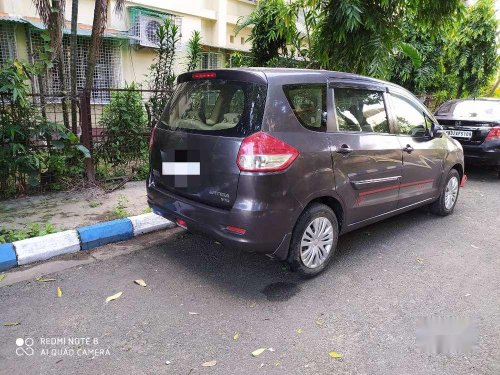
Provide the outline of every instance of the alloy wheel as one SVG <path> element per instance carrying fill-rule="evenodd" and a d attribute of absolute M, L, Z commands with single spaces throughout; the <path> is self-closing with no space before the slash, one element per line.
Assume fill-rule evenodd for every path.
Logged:
<path fill-rule="evenodd" d="M 458 195 L 458 191 L 459 185 L 457 177 L 453 176 L 448 182 L 445 192 L 445 207 L 448 211 L 449 210 L 453 207 L 456 201 Z"/>
<path fill-rule="evenodd" d="M 322 265 L 327 259 L 332 247 L 334 236 L 333 226 L 329 219 L 325 217 L 318 217 L 311 221 L 304 232 L 301 241 L 300 257 L 303 263 L 306 267 L 314 269 Z"/>

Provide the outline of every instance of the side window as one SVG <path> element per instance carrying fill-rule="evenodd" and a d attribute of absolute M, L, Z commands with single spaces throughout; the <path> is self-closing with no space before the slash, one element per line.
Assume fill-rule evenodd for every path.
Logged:
<path fill-rule="evenodd" d="M 424 137 L 427 133 L 427 124 L 428 120 L 421 109 L 407 99 L 396 95 L 392 95 L 392 107 L 397 125 L 399 129 L 399 133 L 403 135 L 409 135 L 413 137 Z"/>
<path fill-rule="evenodd" d="M 326 115 L 327 111 L 326 106 L 326 84 L 295 84 L 293 85 L 284 85 L 283 89 L 289 103 L 292 108 L 294 113 L 301 124 L 308 129 L 316 131 L 325 132 L 326 130 Z"/>
<path fill-rule="evenodd" d="M 382 92 L 362 89 L 344 88 L 334 88 L 334 94 L 337 122 L 339 131 L 375 132 L 382 133 L 390 133 L 388 121 Z"/>

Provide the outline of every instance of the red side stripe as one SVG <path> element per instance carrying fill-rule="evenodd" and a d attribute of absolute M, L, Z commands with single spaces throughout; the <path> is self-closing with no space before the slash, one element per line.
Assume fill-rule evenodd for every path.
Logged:
<path fill-rule="evenodd" d="M 412 186 L 425 184 L 430 183 L 434 181 L 433 179 L 427 179 L 423 180 L 420 180 L 412 182 L 402 184 L 398 184 L 385 187 L 366 191 L 362 192 L 359 193 L 359 197 L 360 197 L 377 193 L 390 190 L 399 189 L 399 188 Z"/>

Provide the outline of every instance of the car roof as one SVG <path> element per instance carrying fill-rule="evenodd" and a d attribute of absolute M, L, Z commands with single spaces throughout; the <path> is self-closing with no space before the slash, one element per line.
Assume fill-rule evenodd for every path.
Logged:
<path fill-rule="evenodd" d="M 296 76 L 299 73 L 302 77 L 323 75 L 326 78 L 355 80 L 380 84 L 398 86 L 392 83 L 366 76 L 350 73 L 320 69 L 310 69 L 288 68 L 251 67 L 250 67 L 248 68 L 228 68 L 230 69 L 254 72 L 262 72 L 271 80 L 275 78 L 290 77 Z"/>

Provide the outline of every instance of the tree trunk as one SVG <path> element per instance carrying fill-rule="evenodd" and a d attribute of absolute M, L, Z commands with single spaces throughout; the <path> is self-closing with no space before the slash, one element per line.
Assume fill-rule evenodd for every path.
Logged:
<path fill-rule="evenodd" d="M 61 103 L 62 107 L 63 117 L 64 126 L 68 129 L 70 129 L 69 118 L 67 103 L 67 97 L 68 93 L 65 76 L 64 67 L 63 37 L 64 19 L 64 15 L 61 15 L 60 0 L 52 0 L 51 12 L 51 16 L 52 20 L 50 23 L 53 27 L 57 27 L 58 36 L 57 37 L 57 47 L 55 53 L 56 66 L 58 75 L 60 82 L 60 88 L 62 96 Z"/>
<path fill-rule="evenodd" d="M 109 1 L 103 0 L 96 0 L 95 3 L 94 15 L 92 29 L 90 45 L 88 53 L 88 58 L 85 85 L 85 90 L 89 91 L 93 88 L 94 72 L 99 54 L 101 43 L 102 35 L 104 31 L 107 17 L 107 9 Z"/>
<path fill-rule="evenodd" d="M 77 68 L 77 63 L 78 59 L 77 52 L 77 30 L 78 8 L 78 0 L 72 0 L 72 10 L 71 27 L 70 50 L 71 60 L 70 71 L 71 93 L 71 126 L 73 134 L 77 134 Z"/>

